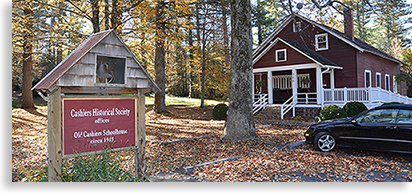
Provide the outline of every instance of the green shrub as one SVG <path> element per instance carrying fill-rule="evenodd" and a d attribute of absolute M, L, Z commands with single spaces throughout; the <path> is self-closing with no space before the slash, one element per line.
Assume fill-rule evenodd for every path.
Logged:
<path fill-rule="evenodd" d="M 213 118 L 216 119 L 226 119 L 227 115 L 228 106 L 225 104 L 221 103 L 217 105 L 216 105 L 213 110 Z"/>
<path fill-rule="evenodd" d="M 79 156 L 75 157 L 72 162 L 72 167 L 69 168 L 67 163 L 63 165 L 62 173 L 62 177 L 63 181 L 68 182 L 136 182 L 134 181 L 140 182 L 143 180 L 138 180 L 135 175 L 126 171 L 121 168 L 121 162 L 118 156 L 111 156 L 111 151 L 109 149 L 98 155 L 94 154 L 94 155 Z"/>
<path fill-rule="evenodd" d="M 364 112 L 362 111 L 368 110 L 368 109 L 364 103 L 355 101 L 353 102 L 349 102 L 346 104 L 345 104 L 343 108 L 345 112 L 346 112 L 348 117 L 352 117 L 358 114 Z"/>
<path fill-rule="evenodd" d="M 103 153 L 96 155 L 77 156 L 72 159 L 68 159 L 63 161 L 62 170 L 62 181 L 67 182 L 135 182 L 135 181 L 139 182 L 146 181 L 137 178 L 134 174 L 121 169 L 121 161 L 118 155 L 112 155 L 111 149 L 106 149 Z M 46 164 L 45 166 L 28 174 L 23 181 L 26 182 L 48 182 L 48 167 Z"/>
<path fill-rule="evenodd" d="M 334 119 L 341 118 L 346 118 L 347 116 L 346 112 L 340 107 L 336 105 L 330 105 L 323 108 L 320 113 L 319 118 L 321 121 Z"/>

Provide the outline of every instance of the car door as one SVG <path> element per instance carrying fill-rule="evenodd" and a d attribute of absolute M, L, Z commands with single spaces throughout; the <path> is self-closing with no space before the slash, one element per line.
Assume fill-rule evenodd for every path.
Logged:
<path fill-rule="evenodd" d="M 401 109 L 398 114 L 397 123 L 397 128 L 394 132 L 396 137 L 397 138 L 393 140 L 397 143 L 396 148 L 400 151 L 412 152 L 412 110 L 403 110 Z"/>
<path fill-rule="evenodd" d="M 376 109 L 376 110 L 372 110 L 356 118 L 356 125 L 354 123 L 352 136 L 348 137 L 357 146 L 369 149 L 385 150 L 389 147 L 393 147 L 394 142 L 391 140 L 396 137 L 393 132 L 397 127 L 396 120 L 399 109 Z"/>

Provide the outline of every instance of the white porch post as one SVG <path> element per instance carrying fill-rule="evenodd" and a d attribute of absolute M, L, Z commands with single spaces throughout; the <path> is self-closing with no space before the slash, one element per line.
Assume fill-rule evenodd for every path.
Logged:
<path fill-rule="evenodd" d="M 297 94 L 297 87 L 298 89 L 297 80 L 297 71 L 296 69 L 292 69 L 292 95 L 295 96 L 294 98 L 295 101 L 297 97 L 295 95 Z"/>
<path fill-rule="evenodd" d="M 292 90 L 293 102 L 297 102 L 297 92 L 298 84 L 297 75 L 297 71 L 294 67 L 292 70 Z M 293 106 L 293 117 L 295 117 L 295 106 Z"/>
<path fill-rule="evenodd" d="M 331 96 L 331 100 L 334 101 L 334 90 L 335 88 L 334 69 L 331 69 L 330 76 L 330 80 Z"/>
<path fill-rule="evenodd" d="M 316 85 L 317 94 L 318 98 L 317 96 L 317 104 L 321 104 L 323 107 L 323 82 L 321 68 L 319 65 L 317 68 L 316 66 L 316 81 L 317 87 Z"/>
<path fill-rule="evenodd" d="M 268 82 L 268 90 L 269 104 L 273 104 L 273 84 L 272 71 L 268 71 L 267 74 L 268 74 L 267 78 L 268 76 L 267 84 Z"/>
<path fill-rule="evenodd" d="M 330 85 L 331 89 L 334 89 L 335 87 L 334 70 L 335 69 L 331 69 L 330 74 Z"/>

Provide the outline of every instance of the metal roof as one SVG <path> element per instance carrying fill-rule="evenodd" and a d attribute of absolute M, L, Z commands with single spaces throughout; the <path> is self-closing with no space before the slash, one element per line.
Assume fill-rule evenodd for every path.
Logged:
<path fill-rule="evenodd" d="M 78 47 L 67 57 L 57 66 L 50 72 L 39 82 L 31 89 L 42 90 L 46 90 L 50 88 L 54 84 L 75 64 L 80 60 L 92 49 L 106 37 L 112 32 L 112 30 L 109 30 L 93 34 Z"/>

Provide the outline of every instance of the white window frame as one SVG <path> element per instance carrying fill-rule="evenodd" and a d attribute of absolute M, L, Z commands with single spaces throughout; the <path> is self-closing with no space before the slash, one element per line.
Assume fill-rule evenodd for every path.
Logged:
<path fill-rule="evenodd" d="M 385 90 L 390 91 L 390 78 L 389 74 L 385 74 Z"/>
<path fill-rule="evenodd" d="M 326 33 L 322 33 L 324 34 L 316 34 L 315 37 L 315 50 L 317 51 L 328 50 L 328 34 Z M 320 36 L 325 36 L 325 41 L 326 47 L 324 48 L 319 48 L 319 46 L 318 37 L 322 37 Z M 322 41 L 321 43 L 323 43 Z"/>
<path fill-rule="evenodd" d="M 301 26 L 302 22 L 301 21 L 297 21 L 293 23 L 293 32 L 297 32 L 301 31 Z"/>
<path fill-rule="evenodd" d="M 286 49 L 280 49 L 275 51 L 276 62 L 283 62 L 287 61 L 287 54 Z M 279 60 L 278 57 L 278 53 L 280 52 L 284 52 L 285 59 L 283 60 Z"/>
<path fill-rule="evenodd" d="M 365 70 L 364 77 L 365 88 L 367 88 L 371 87 L 372 83 L 371 77 L 373 77 L 371 75 L 371 71 L 369 70 Z M 367 83 L 367 82 L 367 78 L 369 78 L 369 87 Z M 369 74 L 369 76 L 366 75 Z"/>
<path fill-rule="evenodd" d="M 376 75 L 376 86 L 377 88 L 381 88 L 382 87 L 381 84 L 381 73 L 377 72 Z"/>
<path fill-rule="evenodd" d="M 273 89 L 291 89 L 293 88 L 292 79 L 292 75 L 274 75 L 276 76 L 272 76 L 272 85 Z M 309 78 L 310 80 L 310 74 L 308 73 L 304 74 L 298 74 L 297 77 L 298 84 L 298 88 L 310 88 L 311 85 L 309 84 L 304 84 L 300 81 L 304 78 Z"/>
<path fill-rule="evenodd" d="M 392 79 L 393 83 L 393 92 L 396 93 L 397 93 L 397 87 L 396 76 L 393 76 L 393 81 Z"/>

